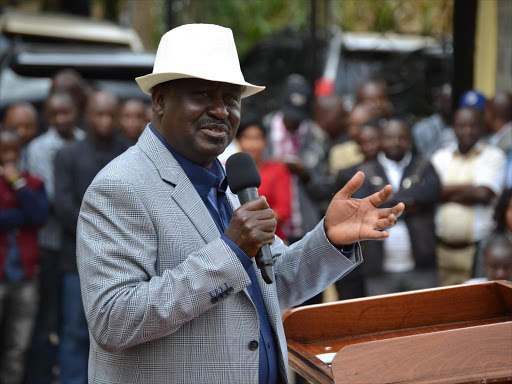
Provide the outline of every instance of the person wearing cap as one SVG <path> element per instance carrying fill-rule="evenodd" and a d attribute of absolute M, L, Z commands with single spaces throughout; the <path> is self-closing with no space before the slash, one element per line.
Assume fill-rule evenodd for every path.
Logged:
<path fill-rule="evenodd" d="M 440 285 L 449 285 L 462 283 L 473 277 L 475 254 L 479 243 L 493 231 L 493 213 L 497 200 L 504 187 L 506 159 L 504 152 L 480 140 L 483 128 L 483 109 L 466 106 L 458 109 L 455 114 L 453 127 L 457 140 L 457 146 L 440 149 L 433 154 L 431 161 L 441 181 L 442 187 L 442 203 L 438 206 L 435 218 L 436 231 L 438 239 L 437 257 Z"/>
<path fill-rule="evenodd" d="M 327 136 L 322 129 L 315 124 L 311 118 L 313 94 L 308 82 L 301 74 L 291 74 L 286 78 L 281 108 L 263 117 L 263 123 L 268 133 L 268 143 L 265 156 L 284 163 L 292 174 L 292 215 L 283 231 L 292 243 L 298 240 L 315 227 L 320 218 L 317 205 L 315 193 L 308 188 L 312 178 L 325 173 L 323 169 L 327 154 Z"/>
<path fill-rule="evenodd" d="M 473 108 L 481 113 L 485 113 L 484 112 L 486 106 L 487 100 L 484 94 L 475 89 L 472 89 L 465 92 L 460 96 L 459 103 L 459 108 Z"/>
<path fill-rule="evenodd" d="M 401 203 L 389 209 L 377 209 L 391 194 L 391 185 L 363 200 L 351 200 L 350 196 L 363 184 L 364 175 L 360 172 L 334 197 L 324 219 L 304 239 L 287 248 L 274 233 L 277 222 L 263 196 L 241 205 L 228 188 L 224 171 L 217 158 L 234 138 L 240 121 L 241 99 L 264 89 L 245 81 L 240 68 L 232 31 L 216 25 L 193 24 L 178 27 L 166 33 L 160 41 L 152 74 L 136 78 L 142 90 L 152 96 L 153 116 L 138 142 L 100 171 L 84 196 L 77 227 L 77 258 L 84 308 L 90 331 L 89 383 L 188 383 L 270 383 L 287 382 L 287 351 L 280 310 L 297 304 L 319 292 L 358 265 L 362 261 L 357 241 L 364 239 L 378 239 L 387 237 L 386 229 L 393 226 L 404 207 Z M 273 284 L 265 284 L 253 260 L 257 251 L 268 242 L 275 260 Z"/>

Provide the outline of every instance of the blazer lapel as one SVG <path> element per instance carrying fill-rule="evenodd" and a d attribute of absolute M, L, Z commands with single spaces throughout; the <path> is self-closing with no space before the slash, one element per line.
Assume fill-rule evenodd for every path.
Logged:
<path fill-rule="evenodd" d="M 154 164 L 163 180 L 175 186 L 170 195 L 176 202 L 191 221 L 206 243 L 208 243 L 219 237 L 219 231 L 208 210 L 191 182 L 179 164 L 169 151 L 147 126 L 145 130 L 138 141 L 138 145 Z"/>

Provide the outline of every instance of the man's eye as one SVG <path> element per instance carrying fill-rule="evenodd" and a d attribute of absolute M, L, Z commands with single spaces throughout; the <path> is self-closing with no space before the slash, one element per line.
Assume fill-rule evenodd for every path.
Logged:
<path fill-rule="evenodd" d="M 197 95 L 205 97 L 208 97 L 209 95 L 210 94 L 206 91 L 199 91 L 198 90 Z"/>
<path fill-rule="evenodd" d="M 239 100 L 238 97 L 237 97 L 233 95 L 227 95 L 226 97 L 226 101 L 227 100 L 231 102 L 237 102 Z"/>

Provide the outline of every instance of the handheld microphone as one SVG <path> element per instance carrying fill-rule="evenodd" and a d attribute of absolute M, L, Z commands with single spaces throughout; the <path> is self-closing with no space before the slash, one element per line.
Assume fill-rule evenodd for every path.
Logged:
<path fill-rule="evenodd" d="M 242 205 L 249 201 L 256 199 L 259 196 L 257 188 L 261 185 L 261 178 L 253 158 L 248 153 L 240 152 L 229 157 L 226 163 L 226 175 L 228 180 L 228 184 L 232 192 L 236 193 Z M 272 284 L 274 279 L 273 272 L 273 260 L 269 244 L 264 244 L 255 256 L 257 265 L 261 272 L 264 281 L 268 284 Z"/>

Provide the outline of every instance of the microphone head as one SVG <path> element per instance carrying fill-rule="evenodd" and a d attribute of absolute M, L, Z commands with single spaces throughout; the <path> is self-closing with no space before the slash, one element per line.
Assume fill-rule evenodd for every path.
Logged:
<path fill-rule="evenodd" d="M 244 152 L 238 152 L 229 157 L 226 163 L 226 174 L 229 187 L 234 194 L 246 188 L 254 187 L 258 188 L 261 184 L 261 180 L 260 175 L 252 156 Z"/>

